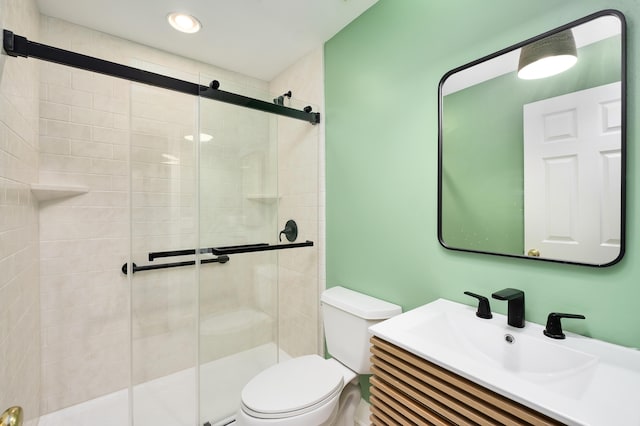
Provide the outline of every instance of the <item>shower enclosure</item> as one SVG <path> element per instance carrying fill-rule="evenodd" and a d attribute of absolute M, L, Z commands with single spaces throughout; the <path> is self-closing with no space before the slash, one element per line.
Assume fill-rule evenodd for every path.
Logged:
<path fill-rule="evenodd" d="M 266 113 L 204 98 L 199 99 L 147 86 L 133 84 L 131 107 L 132 129 L 131 133 L 132 259 L 137 268 L 194 261 L 195 265 L 139 271 L 131 275 L 132 333 L 133 424 L 153 426 L 171 417 L 178 424 L 193 425 L 193 413 L 199 411 L 199 424 L 227 424 L 239 406 L 240 390 L 249 379 L 287 354 L 278 346 L 278 251 L 264 249 L 286 246 L 277 239 L 284 225 L 278 218 L 278 118 Z M 227 254 L 213 254 L 209 248 L 218 249 Z M 302 243 L 297 249 L 310 249 Z"/>
<path fill-rule="evenodd" d="M 278 243 L 277 118 L 262 112 L 133 83 L 131 101 L 131 128 L 132 260 L 138 268 L 187 262 L 193 265 L 138 271 L 131 275 L 133 424 L 153 426 L 171 417 L 176 424 L 192 425 L 194 412 L 200 411 L 199 423 L 224 424 L 239 406 L 239 395 L 243 384 L 262 369 L 278 361 L 277 329 L 278 319 L 277 287 L 278 253 L 274 251 L 217 255 L 205 251 L 209 248 Z"/>
<path fill-rule="evenodd" d="M 41 149 L 53 151 L 64 133 L 78 152 L 87 152 L 84 163 L 69 152 L 42 157 L 40 179 L 63 181 L 58 185 L 39 185 L 47 193 L 40 203 L 43 354 L 41 426 L 76 424 L 154 426 L 162 423 L 181 426 L 229 424 L 238 408 L 241 388 L 254 374 L 286 357 L 317 351 L 317 316 L 300 320 L 300 313 L 317 304 L 317 254 L 318 218 L 307 188 L 318 181 L 318 167 L 282 162 L 318 149 L 319 116 L 263 90 L 236 86 L 234 92 L 250 93 L 246 98 L 214 87 L 211 77 L 200 77 L 196 87 L 205 97 L 140 82 L 138 78 L 123 79 L 43 62 Z M 79 104 L 91 92 L 91 103 L 74 109 L 63 126 L 56 96 Z M 304 338 L 312 344 L 298 348 L 281 334 L 295 334 L 300 324 L 312 325 Z M 289 219 L 296 219 L 299 234 L 295 241 L 289 241 L 280 233 Z M 152 69 L 159 75 L 176 74 L 173 70 L 138 60 L 131 69 Z M 298 280 L 307 273 L 310 277 L 301 292 Z M 294 115 L 278 116 L 281 107 Z"/>

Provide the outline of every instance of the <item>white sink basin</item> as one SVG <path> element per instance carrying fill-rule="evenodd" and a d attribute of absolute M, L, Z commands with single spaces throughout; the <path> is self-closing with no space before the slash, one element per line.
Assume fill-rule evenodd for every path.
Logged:
<path fill-rule="evenodd" d="M 417 338 L 431 343 L 435 341 L 449 349 L 480 357 L 492 367 L 503 369 L 528 380 L 541 381 L 548 381 L 579 373 L 583 374 L 585 369 L 593 368 L 597 361 L 597 356 L 572 349 L 558 344 L 541 333 L 526 333 L 532 329 L 522 330 L 508 326 L 502 319 L 498 320 L 484 321 L 469 315 L 468 309 L 464 309 L 465 305 L 461 305 L 462 309 L 445 310 L 427 318 L 421 323 L 413 327 L 411 331 Z"/>
<path fill-rule="evenodd" d="M 369 329 L 373 334 L 514 400 L 568 424 L 577 425 L 640 425 L 640 351 L 626 348 L 567 332 L 565 340 L 554 340 L 543 335 L 544 326 L 529 322 L 521 329 L 508 326 L 506 316 L 494 313 L 491 320 L 476 318 L 475 307 L 440 299 L 380 323 Z"/>

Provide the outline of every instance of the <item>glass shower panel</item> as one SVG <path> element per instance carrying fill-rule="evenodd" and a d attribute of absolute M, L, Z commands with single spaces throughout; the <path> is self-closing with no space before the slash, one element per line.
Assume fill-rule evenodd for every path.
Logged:
<path fill-rule="evenodd" d="M 194 256 L 156 258 L 151 261 L 148 253 L 196 248 L 198 243 L 197 178 L 197 152 L 196 139 L 198 99 L 192 96 L 138 84 L 131 84 L 131 207 L 132 213 L 131 238 L 131 260 L 139 267 L 194 260 Z M 131 275 L 132 391 L 132 417 L 134 426 L 156 426 L 160 424 L 192 426 L 196 424 L 197 402 L 197 276 L 198 270 L 194 265 L 153 270 L 139 270 Z"/>
<path fill-rule="evenodd" d="M 239 407 L 241 389 L 255 374 L 278 361 L 277 330 L 277 251 L 231 254 L 226 264 L 201 265 L 199 280 L 199 352 L 200 424 L 227 424 Z M 261 243 L 278 244 L 277 137 L 276 118 L 270 114 L 202 98 L 200 102 L 200 248 L 219 247 Z M 247 93 L 247 88 L 233 89 L 226 90 L 258 98 L 255 93 Z"/>

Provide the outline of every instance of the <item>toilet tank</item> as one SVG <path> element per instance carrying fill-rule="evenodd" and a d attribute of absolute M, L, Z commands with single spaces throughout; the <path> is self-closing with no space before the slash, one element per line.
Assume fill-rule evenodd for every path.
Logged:
<path fill-rule="evenodd" d="M 323 318 L 325 336 L 328 350 L 331 356 L 358 374 L 370 374 L 370 335 L 367 329 L 373 325 L 401 313 L 401 307 L 391 303 L 341 287 L 333 287 L 323 292 L 321 299 L 321 306 Z"/>

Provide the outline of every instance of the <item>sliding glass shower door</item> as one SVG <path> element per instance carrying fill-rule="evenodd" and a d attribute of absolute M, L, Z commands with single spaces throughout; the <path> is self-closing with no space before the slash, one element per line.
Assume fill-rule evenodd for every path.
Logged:
<path fill-rule="evenodd" d="M 234 246 L 273 245 L 278 243 L 277 150 L 276 118 L 268 113 L 143 85 L 131 84 L 131 147 L 131 270 L 127 271 L 131 281 L 132 386 L 130 395 L 132 424 L 136 426 L 226 424 L 238 409 L 241 389 L 250 378 L 278 360 L 277 331 L 277 251 L 269 251 L 225 255 L 213 254 L 210 249 Z"/>
<path fill-rule="evenodd" d="M 133 270 L 129 272 L 131 286 L 132 384 L 130 395 L 132 424 L 136 426 L 155 426 L 161 424 L 192 426 L 196 424 L 197 398 L 197 322 L 198 274 L 193 255 L 163 257 L 167 252 L 184 249 L 194 249 L 198 243 L 198 202 L 197 141 L 194 137 L 198 115 L 198 101 L 196 97 L 146 85 L 131 83 L 130 137 L 131 141 L 130 155 L 131 161 L 130 179 L 131 203 L 131 255 Z M 187 262 L 186 266 L 175 266 L 180 262 Z"/>
<path fill-rule="evenodd" d="M 280 205 L 277 174 L 278 135 L 275 114 L 302 122 L 306 130 L 288 128 L 288 142 L 295 154 L 288 157 L 296 165 L 289 170 L 289 218 L 295 206 L 304 226 L 303 236 L 316 240 L 318 219 L 311 200 L 318 201 L 318 131 L 307 131 L 320 120 L 320 114 L 284 106 L 284 99 L 292 94 L 262 97 L 262 101 L 223 91 L 192 83 L 193 74 L 183 79 L 171 77 L 182 73 L 154 63 L 128 58 L 134 67 L 51 47 L 19 37 L 9 50 L 19 56 L 33 57 L 58 64 L 42 70 L 40 102 L 40 174 L 32 177 L 55 182 L 31 185 L 32 195 L 39 198 L 41 299 L 50 302 L 42 307 L 43 326 L 41 410 L 79 425 L 85 417 L 138 426 L 226 424 L 238 409 L 241 388 L 256 373 L 278 361 L 282 348 L 292 355 L 317 352 L 317 252 L 286 257 L 275 250 L 313 246 L 313 242 L 278 244 L 286 220 L 278 220 Z M 128 46 L 114 56 L 121 59 L 139 55 L 191 68 L 195 63 L 169 60 L 166 56 Z M 278 289 L 278 263 L 288 266 L 287 278 Z M 246 86 L 236 92 L 255 97 Z M 255 86 L 267 85 L 247 78 Z M 279 299 L 299 302 L 278 304 Z M 74 70 L 59 69 L 60 65 L 68 65 Z M 242 76 L 224 72 L 235 80 Z"/>
<path fill-rule="evenodd" d="M 201 264 L 199 271 L 199 362 L 200 424 L 227 424 L 238 408 L 242 388 L 252 376 L 278 361 L 277 334 L 277 251 L 229 254 L 227 263 L 212 265 Z M 200 98 L 199 167 L 199 195 L 200 249 L 277 243 L 278 226 L 277 149 L 276 118 L 268 113 Z M 201 254 L 201 260 L 212 258 L 212 254 Z"/>

